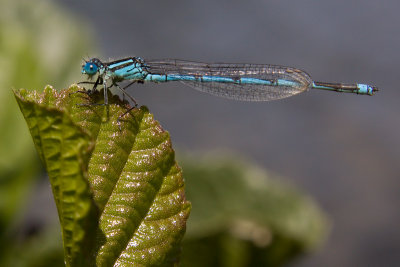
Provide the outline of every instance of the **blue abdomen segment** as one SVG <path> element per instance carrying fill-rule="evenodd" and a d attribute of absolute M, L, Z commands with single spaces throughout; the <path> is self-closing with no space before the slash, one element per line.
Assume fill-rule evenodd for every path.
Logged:
<path fill-rule="evenodd" d="M 375 93 L 376 89 L 372 86 L 365 84 L 357 84 L 358 89 L 359 89 L 357 93 L 359 94 L 372 95 Z"/>
<path fill-rule="evenodd" d="M 240 85 L 244 85 L 248 84 L 257 85 L 280 86 L 290 86 L 297 87 L 302 85 L 293 81 L 281 79 L 273 80 L 267 80 L 255 78 L 250 78 L 242 77 L 237 79 L 229 77 L 207 76 L 200 76 L 178 75 L 166 75 L 152 74 L 148 74 L 144 81 L 158 82 L 179 81 L 187 81 L 205 83 L 209 82 L 222 83 L 232 83 Z"/>
<path fill-rule="evenodd" d="M 301 83 L 297 81 L 282 79 L 273 79 L 269 80 L 256 78 L 246 77 L 234 78 L 230 77 L 208 76 L 178 75 L 180 74 L 163 75 L 157 74 L 148 74 L 145 81 L 158 82 L 180 81 L 200 91 L 219 96 L 231 99 L 250 101 L 265 101 L 283 98 L 293 95 L 308 89 L 308 84 Z"/>

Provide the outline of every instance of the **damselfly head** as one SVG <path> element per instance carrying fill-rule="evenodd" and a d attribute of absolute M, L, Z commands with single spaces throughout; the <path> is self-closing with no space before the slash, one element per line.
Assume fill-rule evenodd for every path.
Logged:
<path fill-rule="evenodd" d="M 96 74 L 103 65 L 100 60 L 96 58 L 93 58 L 88 61 L 85 61 L 85 64 L 82 65 L 82 74 L 87 74 L 88 76 L 92 76 Z"/>

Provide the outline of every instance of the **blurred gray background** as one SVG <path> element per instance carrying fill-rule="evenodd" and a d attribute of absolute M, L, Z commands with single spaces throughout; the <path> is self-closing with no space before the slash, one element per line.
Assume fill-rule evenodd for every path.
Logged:
<path fill-rule="evenodd" d="M 98 56 L 105 60 L 131 56 L 146 58 L 175 58 L 208 62 L 237 62 L 277 64 L 302 68 L 316 80 L 328 82 L 361 82 L 378 86 L 382 90 L 374 97 L 313 91 L 279 101 L 259 103 L 236 102 L 203 94 L 178 83 L 132 86 L 128 92 L 142 104 L 147 105 L 161 123 L 171 134 L 175 147 L 185 151 L 233 151 L 269 170 L 283 176 L 313 196 L 329 215 L 333 225 L 332 233 L 322 249 L 295 262 L 292 266 L 398 266 L 400 259 L 399 205 L 400 201 L 400 108 L 398 82 L 400 31 L 399 1 L 365 1 L 343 0 L 330 1 L 288 0 L 262 1 L 258 0 L 202 1 L 154 1 L 56 0 L 66 9 L 75 14 L 74 18 L 94 30 L 93 49 L 86 52 L 91 57 Z M 95 54 L 99 47 L 102 55 Z"/>

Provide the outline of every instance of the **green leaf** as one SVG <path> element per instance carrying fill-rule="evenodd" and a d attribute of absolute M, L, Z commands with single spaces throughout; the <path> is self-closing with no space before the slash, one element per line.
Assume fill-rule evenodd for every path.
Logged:
<path fill-rule="evenodd" d="M 189 157 L 182 161 L 186 179 L 186 192 L 194 207 L 183 244 L 182 265 L 187 266 L 280 266 L 300 255 L 316 249 L 325 240 L 329 227 L 327 218 L 311 198 L 281 178 L 251 164 L 238 160 L 241 156 L 225 155 L 220 156 L 208 155 L 204 158 L 198 157 Z"/>
<path fill-rule="evenodd" d="M 17 101 L 30 129 L 36 148 L 48 172 L 62 228 L 65 258 L 68 266 L 86 266 L 90 265 L 105 266 L 121 265 L 166 266 L 176 264 L 179 256 L 180 242 L 185 231 L 186 222 L 190 209 L 190 204 L 186 201 L 181 170 L 175 161 L 169 135 L 153 118 L 146 107 L 136 108 L 131 111 L 120 120 L 117 119 L 129 108 L 128 103 L 119 101 L 118 96 L 109 95 L 110 106 L 94 105 L 102 102 L 102 92 L 97 92 L 90 96 L 78 91 L 79 87 L 73 86 L 67 90 L 57 91 L 47 86 L 42 94 L 23 90 L 15 91 Z"/>

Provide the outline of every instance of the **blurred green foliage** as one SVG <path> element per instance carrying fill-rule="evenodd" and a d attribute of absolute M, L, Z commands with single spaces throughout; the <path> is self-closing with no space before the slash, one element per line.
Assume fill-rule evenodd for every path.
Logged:
<path fill-rule="evenodd" d="M 5 255 L 15 240 L 19 230 L 16 227 L 20 221 L 28 198 L 43 166 L 39 161 L 25 122 L 19 110 L 12 92 L 12 88 L 22 88 L 32 89 L 43 88 L 48 82 L 61 87 L 79 79 L 80 75 L 79 70 L 82 55 L 86 54 L 88 45 L 87 31 L 79 25 L 76 20 L 71 20 L 71 16 L 64 13 L 50 2 L 42 0 L 0 0 L 0 67 L 1 71 L 0 78 L 0 146 L 0 262 L 5 259 Z"/>
<path fill-rule="evenodd" d="M 280 178 L 250 164 L 225 154 L 217 156 L 208 155 L 201 158 L 186 157 L 181 163 L 184 173 L 186 184 L 186 193 L 193 207 L 188 223 L 188 227 L 184 242 L 182 262 L 182 266 L 280 266 L 298 256 L 316 249 L 326 237 L 328 226 L 327 219 L 315 204 L 313 200 Z"/>

